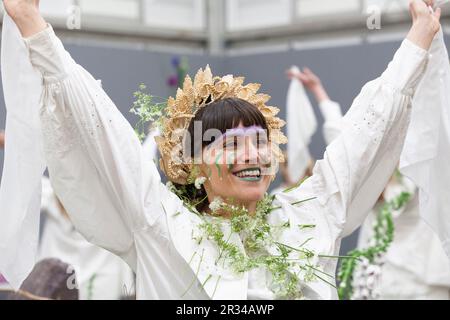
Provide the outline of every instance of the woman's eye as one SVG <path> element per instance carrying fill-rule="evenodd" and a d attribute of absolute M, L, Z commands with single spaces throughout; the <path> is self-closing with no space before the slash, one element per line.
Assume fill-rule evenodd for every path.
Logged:
<path fill-rule="evenodd" d="M 266 146 L 268 144 L 267 140 L 259 140 L 258 142 L 258 146 Z"/>
<path fill-rule="evenodd" d="M 224 143 L 224 147 L 227 148 L 236 148 L 237 146 L 237 141 L 235 140 L 229 140 L 231 141 L 227 141 Z"/>
<path fill-rule="evenodd" d="M 223 146 L 228 149 L 237 148 L 238 144 L 238 142 L 236 138 L 232 138 L 225 140 Z"/>

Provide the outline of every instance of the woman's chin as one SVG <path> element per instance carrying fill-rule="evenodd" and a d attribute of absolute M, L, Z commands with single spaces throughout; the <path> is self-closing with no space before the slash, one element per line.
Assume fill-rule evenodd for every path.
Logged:
<path fill-rule="evenodd" d="M 237 192 L 239 196 L 236 198 L 239 198 L 244 201 L 258 201 L 262 199 L 263 199 L 268 187 L 267 184 L 262 181 L 258 182 L 248 183 L 239 183 L 237 187 L 235 189 Z"/>
<path fill-rule="evenodd" d="M 234 199 L 240 203 L 243 203 L 259 201 L 263 199 L 267 191 L 271 181 L 270 177 L 266 176 L 260 179 L 245 179 L 239 178 L 235 176 L 232 176 L 226 180 L 224 184 L 221 184 L 221 187 L 215 190 L 217 195 L 224 199 Z"/>
<path fill-rule="evenodd" d="M 259 201 L 263 199 L 265 194 L 263 193 L 258 193 L 260 194 L 256 194 L 246 197 L 244 201 L 247 202 L 252 202 Z"/>

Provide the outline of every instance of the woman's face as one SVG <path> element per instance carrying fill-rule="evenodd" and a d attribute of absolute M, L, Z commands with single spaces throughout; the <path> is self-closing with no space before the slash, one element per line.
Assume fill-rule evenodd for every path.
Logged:
<path fill-rule="evenodd" d="M 201 175 L 207 178 L 204 185 L 207 192 L 209 201 L 213 201 L 217 197 L 219 197 L 229 204 L 244 205 L 251 210 L 252 205 L 263 198 L 270 184 L 274 175 L 270 144 L 267 138 L 267 132 L 259 127 L 254 126 L 245 128 L 240 124 L 237 128 L 229 130 L 209 146 L 204 148 L 203 153 L 204 161 L 200 167 Z"/>

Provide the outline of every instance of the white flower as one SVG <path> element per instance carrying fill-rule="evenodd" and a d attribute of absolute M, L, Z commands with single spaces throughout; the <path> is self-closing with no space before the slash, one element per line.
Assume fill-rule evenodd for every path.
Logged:
<path fill-rule="evenodd" d="M 360 299 L 364 300 L 368 300 L 370 297 L 370 293 L 368 289 L 367 288 L 363 288 L 360 292 Z"/>
<path fill-rule="evenodd" d="M 375 264 L 380 266 L 381 267 L 385 262 L 385 255 L 379 253 L 379 254 L 376 255 L 374 260 Z"/>
<path fill-rule="evenodd" d="M 169 189 L 167 190 L 173 191 L 175 188 L 174 184 L 170 181 L 169 181 L 166 183 L 166 187 Z"/>
<path fill-rule="evenodd" d="M 367 270 L 367 274 L 370 275 L 375 275 L 375 276 L 380 274 L 381 271 L 379 266 L 375 265 L 370 265 Z"/>
<path fill-rule="evenodd" d="M 222 207 L 223 203 L 222 199 L 220 197 L 216 197 L 209 205 L 209 209 L 210 208 L 212 212 L 218 211 Z"/>
<path fill-rule="evenodd" d="M 361 265 L 363 269 L 364 267 L 364 269 L 368 267 L 369 265 L 369 260 L 367 258 L 363 257 L 362 259 L 361 257 Z"/>
<path fill-rule="evenodd" d="M 367 279 L 367 284 L 366 284 L 368 289 L 371 290 L 375 289 L 376 279 L 374 276 L 369 276 Z"/>
<path fill-rule="evenodd" d="M 360 276 L 357 280 L 358 281 L 355 281 L 356 286 L 360 287 L 361 288 L 367 287 L 366 286 L 366 280 L 364 276 Z"/>
<path fill-rule="evenodd" d="M 201 189 L 201 185 L 204 184 L 205 180 L 206 182 L 206 177 L 199 177 L 195 179 L 195 188 L 200 190 Z"/>

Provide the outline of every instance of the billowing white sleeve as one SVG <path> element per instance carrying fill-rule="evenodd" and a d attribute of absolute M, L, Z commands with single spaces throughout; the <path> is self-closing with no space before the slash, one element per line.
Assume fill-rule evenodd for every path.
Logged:
<path fill-rule="evenodd" d="M 38 110 L 38 106 L 42 90 L 42 77 L 30 64 L 28 51 L 22 39 L 20 31 L 9 16 L 5 13 L 2 25 L 1 54 L 1 70 L 3 93 L 6 110 L 6 121 L 5 134 L 7 138 L 0 189 L 0 271 L 14 289 L 19 289 L 22 282 L 33 268 L 37 251 L 39 239 L 40 207 L 41 193 L 41 179 L 45 169 L 42 141 L 40 134 L 41 130 Z"/>
<path fill-rule="evenodd" d="M 425 71 L 429 53 L 405 39 L 386 70 L 379 78 L 365 85 L 349 111 L 343 119 L 341 134 L 327 147 L 323 160 L 318 161 L 314 169 L 314 173 L 310 181 L 320 204 L 341 231 L 340 236 L 346 236 L 356 229 L 363 221 L 383 190 L 392 174 L 397 166 L 409 123 L 411 105 L 411 101 L 417 86 Z"/>
<path fill-rule="evenodd" d="M 323 134 L 326 144 L 329 145 L 332 141 L 338 137 L 342 130 L 342 119 L 343 117 L 341 107 L 339 103 L 329 100 L 325 100 L 319 103 L 319 108 L 324 119 L 323 129 Z"/>
<path fill-rule="evenodd" d="M 133 129 L 95 79 L 72 59 L 50 27 L 25 41 L 29 49 L 31 63 L 42 73 L 44 80 L 44 90 L 41 100 L 40 112 L 46 160 L 52 185 L 56 194 L 64 206 L 76 228 L 87 240 L 120 256 L 135 269 L 136 255 L 134 244 L 134 234 L 153 225 L 162 212 L 161 201 L 176 201 L 162 184 L 154 163 L 143 158 L 141 145 Z"/>
<path fill-rule="evenodd" d="M 406 139 L 399 166 L 401 172 L 413 181 L 419 190 L 420 208 L 420 215 L 432 228 L 439 237 L 447 254 L 450 259 L 450 216 L 449 212 L 450 204 L 450 169 L 449 165 L 450 151 L 450 68 L 448 51 L 444 39 L 442 28 L 434 38 L 430 51 L 430 59 L 426 74 L 418 89 L 413 101 L 413 111 L 411 117 L 411 124 Z"/>

